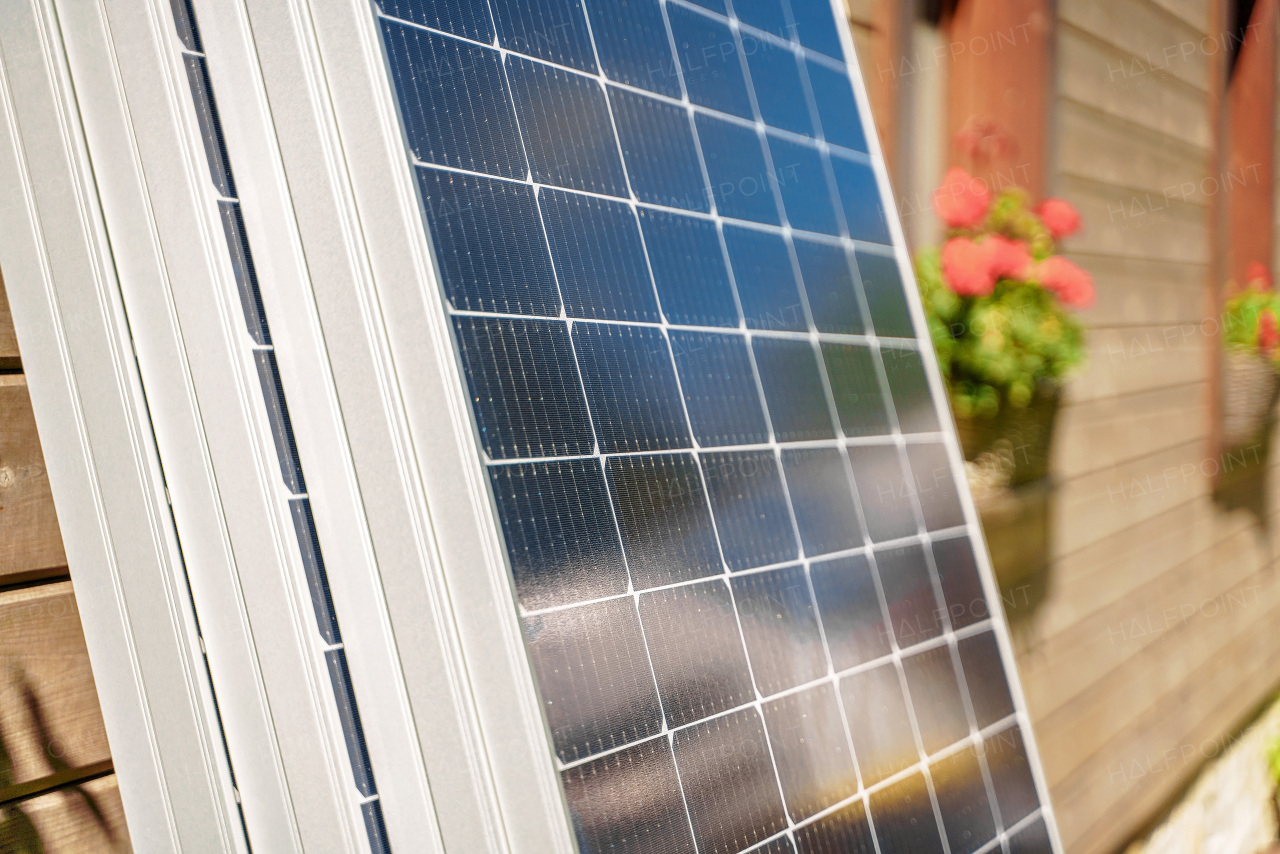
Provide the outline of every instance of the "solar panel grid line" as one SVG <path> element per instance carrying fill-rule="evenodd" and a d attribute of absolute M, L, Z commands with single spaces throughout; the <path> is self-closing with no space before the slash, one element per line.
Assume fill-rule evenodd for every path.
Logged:
<path fill-rule="evenodd" d="M 699 441 L 692 428 L 692 422 L 678 371 L 673 372 L 685 423 L 690 427 L 690 443 L 693 448 L 692 455 L 704 492 L 706 492 L 705 473 L 699 461 Z M 722 578 L 720 582 L 728 592 L 735 624 L 738 632 L 738 638 L 742 646 L 750 683 L 753 687 L 757 685 L 750 657 L 745 655 L 747 642 L 741 623 L 741 619 L 732 585 L 727 584 Z M 605 94 L 606 102 L 610 103 L 610 121 L 614 131 L 614 137 L 617 142 L 620 161 L 632 196 L 631 202 L 634 216 L 636 197 L 619 139 L 608 88 L 601 83 Z M 641 245 L 645 247 L 645 262 L 655 299 L 661 305 L 645 240 L 643 229 L 639 229 Z M 685 806 L 690 829 L 693 834 L 693 843 L 696 851 L 698 847 L 698 836 L 693 814 L 688 804 L 688 797 L 682 786 L 681 798 Z M 715 515 L 711 514 L 710 522 L 717 546 L 721 553 L 721 562 L 727 573 L 728 564 L 723 553 L 723 541 L 720 536 Z M 667 328 L 667 319 L 664 315 L 662 319 L 662 337 L 666 344 L 669 357 L 673 366 L 675 365 L 675 357 Z M 695 148 L 698 152 L 699 166 L 705 179 L 707 175 L 706 167 L 696 135 L 698 131 L 691 120 L 690 125 L 695 141 Z M 785 798 L 781 777 L 775 759 L 773 763 L 774 780 L 779 798 Z M 758 691 L 751 705 L 762 722 L 765 716 Z M 767 727 L 762 727 L 768 751 L 773 752 L 770 734 Z M 635 608 L 640 609 L 640 595 L 632 587 L 632 594 Z M 759 399 L 768 419 L 767 408 L 764 403 L 763 389 L 758 388 Z M 588 33 L 591 33 L 590 14 L 584 8 L 584 17 L 587 23 Z M 645 646 L 651 669 L 653 666 L 651 650 L 646 640 Z M 667 719 L 667 710 L 663 704 L 664 728 L 670 729 Z M 674 754 L 675 748 L 674 733 L 668 737 Z M 623 560 L 625 564 L 627 547 L 622 541 Z M 741 323 L 741 307 L 735 294 L 735 302 L 737 306 Z M 677 779 L 680 779 L 680 767 L 678 762 L 675 763 Z M 640 621 L 642 637 L 646 631 L 643 620 Z M 722 250 L 724 252 L 723 238 L 719 236 Z M 618 526 L 618 537 L 622 540 L 621 530 Z M 683 77 L 681 77 L 681 86 L 683 91 L 684 85 Z M 714 201 L 711 202 L 711 209 L 714 214 Z M 613 519 L 617 527 L 616 512 Z M 668 36 L 671 37 L 668 22 Z M 608 481 L 606 477 L 606 489 L 608 489 Z M 654 669 L 655 679 L 656 686 L 656 669 Z M 594 36 L 591 40 L 594 47 Z"/>
<path fill-rule="evenodd" d="M 775 836 L 790 835 L 797 829 L 816 823 L 858 801 L 867 802 L 871 796 L 885 791 L 926 771 L 930 765 L 936 765 L 973 747 L 980 747 L 982 738 L 991 739 L 1017 725 L 1017 714 L 1011 714 L 964 738 L 919 759 L 915 762 L 868 786 L 860 786 L 856 793 L 807 816 L 803 820 L 789 822 L 786 831 Z M 730 717 L 754 706 L 746 704 L 655 735 L 646 740 L 628 745 L 623 750 L 660 739 L 670 740 L 674 733 L 692 728 L 708 722 Z M 981 847 L 978 851 L 994 850 L 1000 846 L 1001 838 L 1018 832 L 1034 822 L 1041 812 L 1036 809 L 1009 828 L 1003 830 Z M 584 765 L 609 754 L 599 754 L 562 766 L 567 770 Z M 793 695 L 811 687 L 811 684 L 785 693 Z M 768 839 L 751 843 L 747 848 L 753 848 Z M 826 680 L 816 680 L 813 685 L 821 684 Z"/>
<path fill-rule="evenodd" d="M 586 605 L 597 604 L 616 600 L 631 594 L 627 592 L 598 598 L 577 600 L 566 604 L 552 605 L 540 608 L 520 608 L 519 613 L 523 616 L 538 616 L 568 610 Z M 745 578 L 755 575 L 761 575 L 794 566 L 804 561 L 798 558 L 771 564 L 731 571 L 731 578 Z M 863 546 L 823 554 L 819 557 L 823 563 L 847 557 L 862 556 L 870 558 L 873 551 Z M 670 591 L 703 583 L 714 575 L 672 582 L 664 585 L 646 586 L 643 592 Z M 879 543 L 875 547 L 882 551 L 903 546 L 923 544 L 916 535 L 899 540 Z M 968 533 L 965 527 L 932 532 L 936 537 Z M 962 629 L 953 629 L 954 637 L 962 637 L 972 624 Z M 846 673 L 851 671 L 843 670 L 839 673 Z M 595 459 L 589 457 L 579 459 Z"/>

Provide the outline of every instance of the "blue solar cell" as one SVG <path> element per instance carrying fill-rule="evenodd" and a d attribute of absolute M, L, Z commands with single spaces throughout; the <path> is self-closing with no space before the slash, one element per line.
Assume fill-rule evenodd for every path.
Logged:
<path fill-rule="evenodd" d="M 829 682 L 764 702 L 762 707 L 788 812 L 794 822 L 803 820 L 856 794 L 858 790 L 857 776 L 845 733 L 834 685 Z"/>
<path fill-rule="evenodd" d="M 642 202 L 705 212 L 709 210 L 709 199 L 692 132 L 689 115 L 686 108 L 611 86 L 609 90 L 615 123 L 632 188 L 638 200 Z"/>
<path fill-rule="evenodd" d="M 488 4 L 485 0 L 377 0 L 384 14 L 486 44 L 494 43 L 494 32 Z"/>
<path fill-rule="evenodd" d="M 198 31 L 195 25 L 195 17 L 191 4 L 191 0 L 170 0 L 171 7 L 179 37 L 186 49 L 195 52 L 202 52 L 203 48 Z"/>
<path fill-rule="evenodd" d="M 660 330 L 648 327 L 576 323 L 572 336 L 601 452 L 606 453 L 639 452 L 691 447 L 691 440 L 667 342 Z"/>
<path fill-rule="evenodd" d="M 472 399 L 474 412 L 482 446 L 491 458 L 502 459 L 591 454 L 593 447 L 591 427 L 576 371 L 568 331 L 563 322 L 473 317 L 455 317 L 454 324 L 462 364 Z"/>
<path fill-rule="evenodd" d="M 633 587 L 638 590 L 669 585 L 722 573 L 724 569 L 699 468 L 693 456 L 686 454 L 609 457 L 606 467 L 618 525 L 622 539 Z"/>
<path fill-rule="evenodd" d="M 730 582 L 744 639 L 758 692 L 767 697 L 820 678 L 827 673 L 821 631 L 803 566 L 791 566 L 780 569 L 734 576 Z"/>
<path fill-rule="evenodd" d="M 829 0 L 789 0 L 794 24 L 794 31 L 802 45 L 843 62 L 844 57 L 838 30 Z"/>
<path fill-rule="evenodd" d="M 309 499 L 301 498 L 289 501 L 291 514 L 301 554 L 303 566 L 320 634 L 329 646 L 342 643 L 317 532 L 310 505 Z"/>
<path fill-rule="evenodd" d="M 858 249 L 855 253 L 856 263 L 873 325 L 879 337 L 916 338 L 902 279 L 896 261 L 893 257 Z"/>
<path fill-rule="evenodd" d="M 995 635 L 991 631 L 961 639 L 957 646 L 978 729 L 984 729 L 1014 714 L 1015 710 Z"/>
<path fill-rule="evenodd" d="M 882 435 L 890 432 L 887 410 L 877 371 L 875 353 L 868 346 L 823 343 L 821 349 L 834 399 L 844 434 L 850 437 Z"/>
<path fill-rule="evenodd" d="M 675 757 L 699 851 L 708 854 L 730 854 L 777 834 L 787 827 L 786 815 L 778 793 L 777 780 L 760 715 L 755 709 L 749 708 L 713 720 L 700 723 L 674 733 L 673 740 Z"/>
<path fill-rule="evenodd" d="M 918 762 L 919 757 L 901 685 L 899 673 L 893 662 L 889 662 L 839 679 L 844 709 L 864 786 L 870 786 Z M 913 851 L 910 847 L 891 851 Z"/>
<path fill-rule="evenodd" d="M 344 649 L 340 648 L 324 651 L 325 658 L 337 704 L 337 708 L 357 789 L 367 798 L 377 793 L 376 786 Z"/>
<path fill-rule="evenodd" d="M 903 670 L 916 714 L 917 727 L 925 753 L 931 755 L 969 736 L 969 727 L 950 646 L 946 645 L 916 652 L 902 659 Z"/>
<path fill-rule="evenodd" d="M 920 354 L 916 349 L 882 348 L 880 354 L 891 393 L 900 428 L 905 433 L 939 431 L 940 425 Z"/>
<path fill-rule="evenodd" d="M 925 779 L 918 771 L 903 780 L 872 794 L 870 798 L 870 809 L 876 832 L 882 850 L 915 854 L 941 854 L 945 851 Z"/>
<path fill-rule="evenodd" d="M 659 737 L 621 750 L 563 771 L 561 776 L 580 854 L 651 854 L 696 854 L 670 746 L 666 738 Z M 643 797 L 637 800 L 635 785 L 642 780 Z"/>
<path fill-rule="evenodd" d="M 775 225 L 781 225 L 772 185 L 778 180 L 767 169 L 760 138 L 754 130 L 702 114 L 697 114 L 696 124 L 710 182 L 710 187 L 719 213 L 723 216 Z"/>
<path fill-rule="evenodd" d="M 846 71 L 833 69 L 823 64 L 808 59 L 806 65 L 810 83 L 824 139 L 829 143 L 865 153 L 868 148 L 851 83 Z"/>
<path fill-rule="evenodd" d="M 844 334 L 861 334 L 866 331 L 859 298 L 858 287 L 847 252 L 842 246 L 796 239 L 794 245 L 814 324 L 820 332 Z"/>
<path fill-rule="evenodd" d="M 184 54 L 183 58 L 195 106 L 212 182 L 222 196 L 228 198 L 236 197 L 235 184 L 228 160 L 226 148 L 215 100 L 204 57 Z"/>
<path fill-rule="evenodd" d="M 1006 828 L 1015 825 L 1036 810 L 1039 805 L 1034 781 L 1021 731 L 1015 725 L 984 740 L 984 752 L 1002 821 Z"/>
<path fill-rule="evenodd" d="M 930 770 L 951 854 L 972 854 L 995 837 L 996 827 L 975 747 L 969 747 L 932 765 Z M 918 702 L 913 695 L 913 703 Z"/>
<path fill-rule="evenodd" d="M 783 449 L 782 454 L 783 467 L 805 555 L 811 557 L 856 548 L 863 545 L 863 535 L 857 516 L 852 492 L 841 452 L 835 448 L 806 448 L 802 449 Z"/>
<path fill-rule="evenodd" d="M 863 554 L 814 562 L 811 567 L 812 582 L 834 669 L 840 672 L 891 654 L 890 636 L 881 607 L 870 562 Z"/>
<path fill-rule="evenodd" d="M 742 69 L 739 50 L 733 33 L 726 23 L 678 5 L 668 4 L 667 11 L 689 99 L 695 104 L 748 119 L 753 118 L 751 103 Z"/>
<path fill-rule="evenodd" d="M 789 38 L 791 28 L 781 0 L 734 0 L 734 14 L 740 22 L 785 39 Z M 743 36 L 744 50 L 748 50 L 746 35 Z"/>
<path fill-rule="evenodd" d="M 506 49 L 594 74 L 597 68 L 589 29 L 579 0 L 488 0 L 497 26 L 499 42 Z"/>
<path fill-rule="evenodd" d="M 902 467 L 897 447 L 890 446 L 859 446 L 849 448 L 849 454 L 864 520 L 871 538 L 876 543 L 917 534 L 917 528 L 909 485 Z"/>
<path fill-rule="evenodd" d="M 733 226 L 724 226 L 724 237 L 746 325 L 753 329 L 793 331 L 807 331 L 804 308 L 796 283 L 794 270 L 785 239 L 778 234 Z"/>
<path fill-rule="evenodd" d="M 293 495 L 306 493 L 306 486 L 274 351 L 270 350 L 254 350 L 254 356 L 270 427 L 284 484 Z"/>
<path fill-rule="evenodd" d="M 878 572 L 888 609 L 891 627 L 897 645 L 903 649 L 940 636 L 945 628 L 942 617 L 945 612 L 938 604 L 923 546 L 912 544 L 876 550 L 875 556 Z"/>
<path fill-rule="evenodd" d="M 1036 819 L 1010 839 L 1008 845 L 1009 854 L 1053 854 L 1054 850 L 1045 823 L 1043 819 Z"/>
<path fill-rule="evenodd" d="M 837 189 L 843 209 L 849 236 L 858 240 L 883 244 L 891 243 L 885 212 L 874 173 L 869 165 L 832 154 L 831 161 Z"/>
<path fill-rule="evenodd" d="M 364 802 L 361 806 L 361 812 L 372 854 L 390 854 L 391 850 L 382 812 L 380 798 Z"/>
<path fill-rule="evenodd" d="M 684 325 L 736 327 L 740 323 L 715 224 L 709 220 L 641 208 L 639 214 L 652 273 L 664 315 L 669 322 Z"/>
<path fill-rule="evenodd" d="M 799 555 L 776 458 L 770 451 L 710 452 L 702 456 L 703 472 L 726 563 L 734 571 L 795 560 Z"/>
<path fill-rule="evenodd" d="M 659 322 L 660 316 L 635 214 L 628 204 L 563 191 L 543 190 L 539 195 L 539 203 L 566 313 L 570 317 L 649 322 Z"/>
<path fill-rule="evenodd" d="M 695 584 L 646 592 L 639 596 L 639 610 L 667 726 L 675 728 L 743 705 L 755 699 L 749 669 L 729 590 L 723 580 L 711 580 Z"/>
<path fill-rule="evenodd" d="M 810 342 L 803 340 L 756 337 L 753 344 L 756 361 L 775 437 L 781 442 L 804 441 L 835 438 L 835 434 L 816 356 Z"/>
<path fill-rule="evenodd" d="M 673 330 L 669 335 L 693 432 L 702 447 L 767 443 L 769 435 L 745 339 L 741 336 Z"/>
<path fill-rule="evenodd" d="M 985 598 L 972 547 L 967 537 L 934 540 L 932 544 L 934 559 L 952 625 L 957 630 L 973 625 L 991 617 L 991 612 Z"/>
<path fill-rule="evenodd" d="M 626 198 L 628 191 L 603 87 L 598 80 L 543 63 L 508 55 L 506 70 L 533 178 L 536 182 Z"/>
<path fill-rule="evenodd" d="M 906 448 L 908 463 L 912 471 L 915 490 L 927 531 L 933 531 L 963 525 L 965 520 L 946 447 L 939 443 L 910 444 Z"/>
<path fill-rule="evenodd" d="M 744 33 L 742 38 L 752 82 L 761 116 L 765 123 L 773 127 L 808 136 L 814 133 L 796 55 L 792 50 Z M 741 3 L 735 3 L 735 9 L 740 11 Z"/>
<path fill-rule="evenodd" d="M 490 466 L 489 473 L 496 506 L 507 546 L 517 597 L 524 608 L 531 610 L 565 605 L 624 593 L 627 589 L 627 572 L 610 509 L 609 498 L 600 464 L 595 458 Z"/>
<path fill-rule="evenodd" d="M 246 234 L 240 206 L 238 202 L 220 200 L 218 204 L 239 295 L 247 329 L 255 344 L 270 345 L 271 340 L 260 289 Z"/>
<path fill-rule="evenodd" d="M 384 19 L 382 23 L 384 42 L 409 144 L 418 161 L 513 178 L 524 178 L 528 170 L 514 114 L 504 81 L 499 52 Z"/>
<path fill-rule="evenodd" d="M 859 800 L 796 830 L 795 835 L 799 854 L 876 854 L 876 849 L 867 819 L 863 802 Z"/>
<path fill-rule="evenodd" d="M 691 2 L 708 9 L 715 11 L 722 15 L 727 15 L 727 9 L 724 0 L 691 0 Z"/>
<path fill-rule="evenodd" d="M 814 146 L 784 140 L 770 136 L 769 143 L 773 166 L 789 224 L 795 229 L 834 235 L 840 235 L 835 209 L 831 200 L 830 187 L 820 152 Z"/>
<path fill-rule="evenodd" d="M 670 47 L 659 0 L 629 0 L 625 3 L 611 3 L 606 0 L 585 0 L 600 63 L 606 76 L 611 80 L 677 98 L 682 95 L 678 74 Z"/>
<path fill-rule="evenodd" d="M 527 185 L 421 167 L 416 170 L 425 214 L 436 251 L 435 256 L 446 295 L 451 305 L 460 310 L 555 316 L 560 315 L 560 299 L 533 191 Z"/>
<path fill-rule="evenodd" d="M 557 756 L 568 763 L 648 737 L 662 730 L 662 715 L 637 613 L 630 596 L 526 617 L 523 621 L 526 643 Z"/>

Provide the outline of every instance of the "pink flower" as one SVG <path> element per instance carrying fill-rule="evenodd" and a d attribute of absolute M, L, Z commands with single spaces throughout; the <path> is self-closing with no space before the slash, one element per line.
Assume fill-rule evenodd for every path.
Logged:
<path fill-rule="evenodd" d="M 1048 229 L 1055 240 L 1060 240 L 1078 231 L 1081 226 L 1081 216 L 1075 207 L 1067 201 L 1057 198 L 1051 198 L 1044 201 L 1033 210 Z"/>
<path fill-rule="evenodd" d="M 948 171 L 942 185 L 933 194 L 933 206 L 940 218 L 952 229 L 973 229 L 980 225 L 986 217 L 991 201 L 991 193 L 985 183 L 974 178 L 962 169 L 954 167 Z"/>
<path fill-rule="evenodd" d="M 989 240 L 986 244 L 979 244 L 968 238 L 953 238 L 946 243 L 942 251 L 941 258 L 944 277 L 953 292 L 961 296 L 974 297 L 987 296 L 993 293 L 997 277 L 993 269 Z"/>
<path fill-rule="evenodd" d="M 1024 242 L 1012 240 L 1002 235 L 995 235 L 986 239 L 980 246 L 987 250 L 992 272 L 998 279 L 1003 278 L 1018 280 L 1023 280 L 1029 275 L 1033 262 L 1029 249 Z"/>
<path fill-rule="evenodd" d="M 1248 266 L 1246 274 L 1246 281 L 1252 286 L 1256 284 L 1258 290 L 1264 291 L 1271 290 L 1272 286 L 1272 277 L 1266 266 L 1259 262 L 1255 261 Z"/>
<path fill-rule="evenodd" d="M 1036 270 L 1036 274 L 1043 287 L 1053 292 L 1064 305 L 1081 308 L 1088 308 L 1094 303 L 1095 292 L 1091 276 L 1087 272 L 1068 260 L 1059 256 L 1052 256 L 1041 262 Z"/>
<path fill-rule="evenodd" d="M 1259 313 L 1258 326 L 1258 345 L 1261 351 L 1270 359 L 1280 341 L 1280 331 L 1275 314 L 1269 309 L 1265 309 Z"/>

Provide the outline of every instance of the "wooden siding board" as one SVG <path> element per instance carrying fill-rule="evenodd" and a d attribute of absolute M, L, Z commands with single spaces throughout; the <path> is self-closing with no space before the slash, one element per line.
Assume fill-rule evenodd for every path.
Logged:
<path fill-rule="evenodd" d="M 91 851 L 100 854 L 127 854 L 132 851 L 117 782 L 114 774 L 83 783 L 78 787 L 47 794 L 17 804 L 38 834 L 45 854 L 84 854 Z M 102 818 L 96 817 L 90 807 L 86 794 L 100 810 Z"/>
<path fill-rule="evenodd" d="M 1208 88 L 1212 52 L 1202 44 L 1204 33 L 1198 28 L 1154 4 L 1146 2 L 1117 2 L 1113 0 L 1063 0 L 1058 5 L 1060 20 L 1109 44 L 1156 77 L 1171 77 L 1204 91 Z"/>
<path fill-rule="evenodd" d="M 1192 86 L 1135 68 L 1132 55 L 1108 45 L 1088 33 L 1061 22 L 1057 32 L 1059 96 L 1093 106 L 1124 123 L 1139 125 L 1161 133 L 1173 140 L 1196 145 L 1208 151 L 1212 136 L 1205 93 Z M 1130 6 L 1133 0 L 1118 5 Z"/>
<path fill-rule="evenodd" d="M 12 761 L 13 783 L 41 778 L 65 767 L 75 768 L 111 758 L 76 603 L 70 581 L 64 581 L 0 592 L 0 730 Z"/>
<path fill-rule="evenodd" d="M 13 370 L 19 366 L 20 362 L 16 336 L 2 278 L 0 280 L 0 370 Z"/>
<path fill-rule="evenodd" d="M 29 573 L 65 566 L 66 559 L 25 379 L 21 374 L 0 375 L 0 582 Z"/>

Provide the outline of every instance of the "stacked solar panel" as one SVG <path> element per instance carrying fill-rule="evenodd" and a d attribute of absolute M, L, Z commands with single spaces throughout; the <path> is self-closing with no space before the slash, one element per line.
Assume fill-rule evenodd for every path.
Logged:
<path fill-rule="evenodd" d="M 527 645 L 581 852 L 961 852 L 1049 850 L 1048 838 L 929 384 L 836 23 L 826 0 L 489 0 L 381 0 L 380 28 L 509 564 Z"/>

